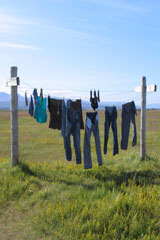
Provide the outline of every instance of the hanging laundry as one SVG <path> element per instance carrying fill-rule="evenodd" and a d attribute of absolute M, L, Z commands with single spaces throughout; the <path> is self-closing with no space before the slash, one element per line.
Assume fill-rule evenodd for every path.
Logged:
<path fill-rule="evenodd" d="M 104 138 L 104 154 L 108 153 L 107 152 L 107 147 L 109 135 L 109 131 L 111 125 L 112 128 L 113 136 L 113 155 L 114 155 L 118 154 L 119 150 L 118 152 L 118 145 L 117 128 L 117 110 L 115 106 L 111 107 L 105 107 L 105 121 L 104 125 L 105 129 Z"/>
<path fill-rule="evenodd" d="M 61 130 L 62 124 L 62 101 L 63 100 L 53 99 L 49 97 L 48 98 L 48 107 L 50 114 L 49 128 Z"/>
<path fill-rule="evenodd" d="M 46 102 L 46 98 L 43 98 L 43 102 L 41 104 L 41 99 L 39 96 L 37 100 L 38 100 L 35 110 L 34 114 L 34 118 L 38 121 L 37 122 L 41 123 L 45 123 L 47 121 L 47 117 Z"/>
<path fill-rule="evenodd" d="M 43 101 L 43 89 L 41 87 L 40 92 L 41 104 Z"/>
<path fill-rule="evenodd" d="M 28 106 L 28 103 L 27 92 L 25 92 L 25 105 Z"/>
<path fill-rule="evenodd" d="M 90 142 L 91 134 L 93 131 L 93 133 L 95 140 L 96 148 L 97 158 L 99 166 L 103 165 L 102 164 L 101 146 L 99 132 L 99 119 L 98 112 L 87 112 L 86 115 L 85 131 L 84 140 L 84 168 L 87 169 L 92 168 L 91 150 L 91 144 Z"/>
<path fill-rule="evenodd" d="M 98 102 L 100 102 L 100 93 L 98 89 Z"/>
<path fill-rule="evenodd" d="M 80 129 L 84 129 L 84 124 L 83 120 L 82 107 L 81 99 L 77 99 L 76 101 L 68 100 L 70 103 L 70 107 L 78 111 L 80 115 L 81 122 L 80 127 Z M 66 106 L 65 101 L 63 98 L 62 105 L 62 126 L 61 133 L 63 137 L 65 133 L 66 121 Z"/>
<path fill-rule="evenodd" d="M 82 122 L 82 114 L 80 110 L 73 107 L 77 107 L 75 102 L 75 105 L 72 100 L 67 100 L 67 102 L 65 106 L 65 102 L 63 99 L 62 120 L 62 128 L 61 132 L 64 139 L 64 144 L 66 160 L 71 161 L 72 159 L 71 141 L 70 139 L 71 135 L 73 136 L 74 148 L 75 148 L 76 162 L 77 164 L 81 164 L 81 158 L 80 139 L 80 130 Z M 78 105 L 80 104 L 78 103 L 77 103 Z"/>
<path fill-rule="evenodd" d="M 130 127 L 130 122 L 132 122 L 133 130 L 132 135 L 133 133 L 132 140 L 132 146 L 135 146 L 137 143 L 136 123 L 135 119 L 135 115 L 137 115 L 136 108 L 134 101 L 133 101 L 122 105 L 122 115 L 121 132 L 121 149 L 126 150 L 127 150 L 128 146 L 129 131 Z"/>
<path fill-rule="evenodd" d="M 31 98 L 29 106 L 29 113 L 33 118 L 34 112 L 34 108 L 33 99 L 31 95 Z"/>
<path fill-rule="evenodd" d="M 83 120 L 82 107 L 81 99 L 77 99 L 76 101 L 72 101 L 71 99 L 70 105 L 71 103 L 71 108 L 72 108 L 80 112 L 81 125 L 80 126 L 81 129 L 84 129 L 84 124 Z"/>
<path fill-rule="evenodd" d="M 38 93 L 36 87 L 33 91 L 34 101 L 35 107 L 37 105 L 38 101 Z"/>
<path fill-rule="evenodd" d="M 100 102 L 100 94 L 98 89 L 98 94 L 97 96 L 95 89 L 94 91 L 94 95 L 93 93 L 94 97 L 92 97 L 92 90 L 90 90 L 90 97 L 91 107 L 92 107 L 94 111 L 98 108 L 98 102 Z"/>

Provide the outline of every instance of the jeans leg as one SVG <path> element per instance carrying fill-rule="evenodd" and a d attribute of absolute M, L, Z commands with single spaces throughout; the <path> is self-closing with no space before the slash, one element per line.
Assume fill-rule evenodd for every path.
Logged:
<path fill-rule="evenodd" d="M 124 112 L 122 108 L 122 116 L 121 131 L 121 149 L 126 150 L 127 150 L 128 146 L 129 131 L 130 129 L 130 114 L 125 112 L 125 110 Z"/>
<path fill-rule="evenodd" d="M 107 147 L 109 135 L 110 121 L 108 117 L 107 117 L 105 113 L 105 120 L 104 127 L 105 131 L 104 136 L 104 154 L 108 153 L 107 152 Z"/>
<path fill-rule="evenodd" d="M 91 153 L 91 147 L 90 140 L 92 129 L 93 128 L 87 128 L 89 127 L 85 126 L 84 142 L 84 167 L 85 169 L 92 168 L 92 164 Z"/>
<path fill-rule="evenodd" d="M 65 145 L 65 152 L 66 160 L 71 161 L 72 157 L 71 143 L 70 138 L 71 134 L 68 134 L 68 135 L 64 137 Z"/>
<path fill-rule="evenodd" d="M 118 149 L 118 142 L 117 127 L 117 121 L 116 120 L 118 119 L 114 119 L 112 122 L 112 126 L 113 138 L 113 155 L 114 155 L 118 154 L 119 150 Z"/>
<path fill-rule="evenodd" d="M 135 117 L 135 113 L 132 113 L 131 119 L 132 121 L 132 146 L 135 146 L 137 143 L 137 137 L 136 126 Z"/>
<path fill-rule="evenodd" d="M 61 134 L 63 136 L 65 136 L 65 132 L 66 128 L 65 130 L 66 124 L 66 109 L 65 102 L 63 99 L 62 106 L 62 121 Z"/>
<path fill-rule="evenodd" d="M 80 141 L 80 122 L 79 122 L 77 123 L 76 124 L 76 125 L 72 132 L 73 135 L 74 145 L 76 157 L 76 162 L 77 164 L 81 164 L 81 156 Z"/>
<path fill-rule="evenodd" d="M 102 164 L 102 160 L 101 149 L 101 147 L 100 139 L 99 132 L 98 120 L 95 124 L 93 131 L 93 132 L 95 139 L 96 148 L 97 158 L 99 166 L 103 165 Z"/>

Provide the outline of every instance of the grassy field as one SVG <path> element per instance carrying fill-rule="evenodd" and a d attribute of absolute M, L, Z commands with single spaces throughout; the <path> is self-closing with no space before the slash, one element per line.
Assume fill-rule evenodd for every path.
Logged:
<path fill-rule="evenodd" d="M 49 129 L 47 124 L 39 124 L 25 112 L 19 112 L 19 153 L 20 163 L 18 167 L 12 168 L 10 158 L 10 116 L 8 111 L 1 111 L 0 114 L 0 240 L 6 240 L 15 239 L 19 240 L 32 239 L 77 240 L 129 239 L 141 239 L 145 240 L 154 239 L 160 240 L 160 111 L 147 111 L 147 157 L 146 161 L 140 161 L 139 154 L 139 112 L 136 120 L 137 124 L 138 142 L 137 146 L 131 148 L 131 135 L 130 138 L 129 147 L 127 151 L 120 150 L 120 154 L 112 157 L 112 133 L 110 132 L 108 148 L 108 154 L 103 156 L 103 167 L 98 167 L 97 163 L 93 135 L 92 138 L 92 148 L 93 168 L 90 170 L 84 170 L 83 165 L 76 165 L 74 152 L 72 162 L 67 162 L 64 157 L 63 139 L 59 131 Z M 103 151 L 104 133 L 104 114 L 100 111 L 100 126 L 101 146 Z M 118 124 L 118 134 L 120 143 L 121 118 L 119 111 Z M 81 131 L 81 142 L 83 147 L 84 131 Z"/>

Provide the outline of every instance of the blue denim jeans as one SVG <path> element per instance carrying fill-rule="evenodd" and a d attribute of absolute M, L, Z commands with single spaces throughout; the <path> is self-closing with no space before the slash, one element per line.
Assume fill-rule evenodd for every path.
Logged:
<path fill-rule="evenodd" d="M 101 146 L 100 142 L 99 129 L 99 123 L 98 112 L 87 112 L 86 115 L 85 131 L 84 142 L 84 167 L 85 169 L 92 168 L 91 150 L 91 146 L 90 141 L 92 131 L 94 136 L 96 148 L 97 158 L 99 166 L 103 165 L 102 164 Z"/>
<path fill-rule="evenodd" d="M 62 127 L 61 132 L 64 139 L 64 144 L 66 160 L 71 161 L 72 159 L 71 138 L 70 140 L 71 134 L 73 137 L 73 139 L 76 157 L 76 162 L 77 164 L 81 164 L 81 157 L 80 140 L 80 136 L 81 118 L 81 114 L 79 111 L 72 108 L 71 107 L 70 100 L 67 101 L 66 106 L 64 101 L 63 99 L 62 118 Z"/>
<path fill-rule="evenodd" d="M 105 107 L 105 120 L 104 127 L 105 131 L 104 136 L 104 154 L 108 153 L 107 152 L 107 147 L 109 135 L 109 130 L 111 125 L 112 129 L 113 135 L 113 155 L 119 154 L 118 153 L 118 145 L 117 128 L 117 110 L 115 106 L 113 107 Z"/>
<path fill-rule="evenodd" d="M 136 109 L 134 101 L 127 103 L 122 105 L 122 114 L 121 133 L 122 134 L 121 139 L 121 149 L 126 150 L 127 150 L 128 146 L 129 133 L 130 127 L 130 122 L 132 122 L 132 146 L 135 146 L 137 143 L 136 123 L 135 121 Z"/>

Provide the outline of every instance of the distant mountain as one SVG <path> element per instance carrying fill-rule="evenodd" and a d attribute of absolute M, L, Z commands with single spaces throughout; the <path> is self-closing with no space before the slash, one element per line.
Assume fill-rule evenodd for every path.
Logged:
<path fill-rule="evenodd" d="M 5 92 L 0 92 L 0 108 L 1 110 L 10 109 L 10 94 L 9 94 Z M 123 103 L 121 102 L 100 102 L 99 105 L 98 110 L 104 110 L 105 108 L 105 106 L 115 106 L 118 108 L 116 109 L 121 109 Z M 20 110 L 26 110 L 29 108 L 25 106 L 25 98 L 22 96 L 18 94 L 18 106 Z M 83 101 L 82 99 L 82 106 L 83 110 L 92 110 L 91 105 L 92 104 L 88 101 Z M 149 104 L 147 105 L 147 109 L 160 109 L 160 103 L 156 103 L 158 104 Z M 139 109 L 140 109 L 140 106 L 137 105 L 136 108 Z M 57 99 L 59 99 L 58 96 Z"/>
<path fill-rule="evenodd" d="M 160 103 L 156 103 L 154 104 L 147 104 L 147 109 L 160 109 Z"/>
<path fill-rule="evenodd" d="M 116 106 L 118 110 L 119 109 L 120 109 L 123 103 L 119 102 L 101 102 L 99 103 L 98 104 L 98 110 L 104 110 L 106 106 Z M 92 110 L 91 103 L 88 101 L 82 101 L 82 108 L 85 110 Z"/>
<path fill-rule="evenodd" d="M 10 105 L 11 95 L 7 93 L 4 92 L 0 92 L 0 109 L 2 110 L 6 110 L 10 109 Z M 25 110 L 29 108 L 25 106 L 25 98 L 18 94 L 18 108 L 21 110 Z"/>
<path fill-rule="evenodd" d="M 3 102 L 8 101 L 10 101 L 10 94 L 9 94 L 5 92 L 0 92 L 0 102 L 3 101 Z"/>

